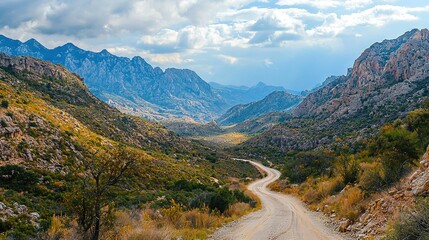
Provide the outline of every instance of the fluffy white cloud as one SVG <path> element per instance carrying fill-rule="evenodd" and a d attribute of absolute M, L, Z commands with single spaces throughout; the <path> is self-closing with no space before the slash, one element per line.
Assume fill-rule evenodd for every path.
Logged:
<path fill-rule="evenodd" d="M 411 8 L 387 5 L 379 5 L 363 11 L 339 16 L 335 13 L 330 15 L 326 20 L 324 24 L 313 29 L 306 31 L 312 36 L 335 36 L 345 31 L 345 30 L 359 26 L 366 25 L 380 27 L 392 22 L 397 21 L 410 21 L 419 19 L 412 13 L 421 12 L 429 12 L 429 7 Z"/>

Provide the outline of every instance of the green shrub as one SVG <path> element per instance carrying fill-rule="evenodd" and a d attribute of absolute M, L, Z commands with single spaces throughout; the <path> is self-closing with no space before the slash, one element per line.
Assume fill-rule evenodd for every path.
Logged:
<path fill-rule="evenodd" d="M 419 143 L 417 134 L 415 132 L 411 132 L 401 127 L 395 127 L 388 125 L 383 127 L 379 136 L 374 139 L 369 146 L 370 153 L 380 158 L 382 173 L 382 177 L 386 185 L 389 185 L 397 181 L 402 177 L 406 170 L 419 156 L 418 145 Z"/>
<path fill-rule="evenodd" d="M 4 166 L 0 166 L 0 185 L 9 189 L 12 189 L 16 191 L 25 191 L 34 190 L 36 185 L 38 182 L 38 178 L 37 174 L 32 171 L 23 168 L 19 166 L 13 165 L 6 165 Z"/>
<path fill-rule="evenodd" d="M 12 223 L 11 223 L 8 221 L 4 221 L 0 220 L 0 233 L 6 232 L 7 231 L 11 229 L 12 227 Z"/>
<path fill-rule="evenodd" d="M 0 124 L 1 126 L 5 128 L 9 126 L 8 125 L 7 122 L 3 119 L 1 119 Z"/>
<path fill-rule="evenodd" d="M 217 210 L 222 213 L 227 210 L 229 206 L 235 202 L 236 202 L 236 200 L 232 192 L 226 188 L 219 188 L 212 197 L 209 204 L 209 208 L 212 210 Z"/>
<path fill-rule="evenodd" d="M 408 128 L 408 130 L 417 132 L 420 142 L 419 148 L 426 148 L 429 143 L 429 109 L 419 109 L 409 112 L 407 116 L 406 121 Z"/>
<path fill-rule="evenodd" d="M 9 106 L 9 102 L 6 100 L 2 100 L 1 105 L 2 108 L 6 108 L 6 110 Z"/>
<path fill-rule="evenodd" d="M 282 172 L 282 177 L 287 178 L 290 182 L 295 183 L 301 183 L 305 181 L 310 176 L 314 177 L 318 177 L 329 172 L 334 158 L 331 154 L 326 152 L 312 151 L 306 152 L 300 152 L 296 154 L 286 156 L 285 164 L 284 164 Z"/>

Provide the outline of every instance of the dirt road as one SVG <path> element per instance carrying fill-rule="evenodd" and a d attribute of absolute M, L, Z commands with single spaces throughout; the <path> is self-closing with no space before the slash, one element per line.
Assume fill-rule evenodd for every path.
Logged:
<path fill-rule="evenodd" d="M 258 167 L 267 173 L 266 177 L 250 184 L 247 188 L 256 194 L 262 200 L 262 209 L 256 212 L 250 214 L 241 219 L 228 224 L 220 229 L 212 235 L 212 239 L 229 240 L 244 240 L 285 239 L 303 240 L 332 239 L 343 239 L 343 237 L 337 234 L 332 230 L 326 227 L 319 218 L 312 213 L 308 211 L 304 205 L 298 200 L 290 196 L 270 191 L 267 187 L 269 184 L 277 180 L 280 176 L 280 172 L 274 169 L 266 167 L 256 162 L 248 161 Z"/>

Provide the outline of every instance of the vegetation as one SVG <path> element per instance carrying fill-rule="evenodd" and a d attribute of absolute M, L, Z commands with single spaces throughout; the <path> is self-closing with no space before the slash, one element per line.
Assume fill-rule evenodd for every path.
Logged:
<path fill-rule="evenodd" d="M 9 106 L 9 102 L 6 100 L 2 100 L 1 105 L 2 108 L 6 108 L 6 110 Z"/>
<path fill-rule="evenodd" d="M 388 235 L 383 239 L 388 240 L 411 239 L 429 239 L 429 199 L 425 199 L 420 201 L 418 205 L 414 208 L 407 212 L 403 212 L 400 217 L 398 221 L 388 231 Z"/>
<path fill-rule="evenodd" d="M 203 238 L 215 227 L 246 213 L 256 206 L 256 202 L 243 193 L 243 188 L 230 187 L 231 179 L 258 177 L 259 173 L 249 164 L 228 159 L 225 153 L 192 141 L 182 140 L 161 126 L 150 122 L 122 114 L 94 98 L 85 88 L 81 80 L 66 72 L 62 79 L 36 75 L 30 72 L 0 69 L 0 96 L 10 103 L 7 109 L 0 108 L 0 116 L 11 116 L 11 121 L 3 122 L 17 132 L 0 136 L 0 144 L 2 148 L 0 172 L 0 202 L 13 209 L 15 203 L 25 205 L 29 213 L 35 212 L 41 215 L 36 221 L 24 213 L 8 217 L 6 221 L 0 221 L 0 239 L 115 239 L 122 232 L 131 233 L 125 238 L 138 239 L 145 234 L 181 237 L 185 239 Z M 167 211 L 174 209 L 180 204 L 177 221 L 166 220 Z M 129 225 L 120 221 L 122 217 L 130 219 Z M 57 66 L 50 66 L 57 68 L 55 72 L 66 71 Z M 137 218 L 136 211 L 142 214 Z M 132 232 L 130 226 L 136 227 Z"/>
<path fill-rule="evenodd" d="M 422 108 L 411 111 L 404 120 L 398 120 L 391 124 L 384 125 L 376 135 L 369 139 L 354 143 L 348 143 L 338 138 L 331 150 L 318 150 L 298 152 L 290 151 L 284 156 L 282 172 L 282 180 L 270 186 L 276 190 L 298 195 L 313 208 L 318 208 L 327 213 L 335 212 L 338 219 L 346 218 L 355 221 L 366 208 L 366 200 L 370 199 L 372 195 L 395 184 L 407 173 L 411 170 L 429 143 L 428 124 L 429 108 L 426 107 L 428 101 L 424 102 Z M 395 229 L 404 229 L 401 224 Z M 290 183 L 300 184 L 294 186 Z M 400 237 L 391 239 L 404 239 Z M 407 222 L 403 224 L 412 225 Z"/>

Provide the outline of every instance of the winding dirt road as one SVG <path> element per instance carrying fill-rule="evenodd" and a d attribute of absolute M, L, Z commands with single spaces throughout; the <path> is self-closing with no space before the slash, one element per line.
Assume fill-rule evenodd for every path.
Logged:
<path fill-rule="evenodd" d="M 250 214 L 221 228 L 212 235 L 212 239 L 227 240 L 250 240 L 279 239 L 309 240 L 326 239 L 343 239 L 343 237 L 337 234 L 332 230 L 325 226 L 313 213 L 308 211 L 304 205 L 300 201 L 293 197 L 271 191 L 266 187 L 271 183 L 277 180 L 280 176 L 280 172 L 276 170 L 255 162 L 246 160 L 241 161 L 247 161 L 266 172 L 267 176 L 250 184 L 247 188 L 256 194 L 262 200 L 262 209 L 256 212 Z"/>

